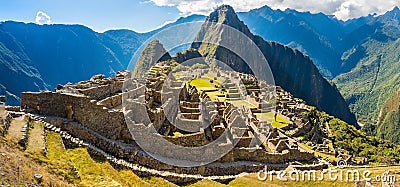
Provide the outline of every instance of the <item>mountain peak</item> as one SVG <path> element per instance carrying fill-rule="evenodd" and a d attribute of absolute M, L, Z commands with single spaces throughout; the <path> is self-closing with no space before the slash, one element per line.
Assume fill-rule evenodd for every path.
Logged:
<path fill-rule="evenodd" d="M 388 25 L 397 25 L 399 23 L 400 19 L 400 11 L 399 7 L 395 6 L 391 11 L 389 11 L 382 15 L 377 17 L 377 20 Z"/>
<path fill-rule="evenodd" d="M 249 28 L 239 19 L 232 7 L 225 5 L 219 7 L 207 17 L 191 46 L 195 49 L 205 58 L 207 63 L 217 65 L 223 64 L 222 67 L 228 67 L 235 71 L 264 76 L 266 72 L 270 71 L 273 75 L 275 83 L 296 96 L 303 99 L 308 103 L 330 114 L 340 118 L 351 124 L 356 124 L 355 116 L 350 112 L 345 101 L 336 88 L 329 83 L 320 75 L 318 70 L 310 59 L 298 51 L 274 42 L 268 42 L 250 32 Z M 265 57 L 266 62 L 257 58 L 261 56 Z"/>
<path fill-rule="evenodd" d="M 234 10 L 231 6 L 227 5 L 221 5 L 216 9 L 208 16 L 207 21 L 215 22 L 223 24 L 225 24 L 226 20 L 235 19 L 239 20 Z"/>
<path fill-rule="evenodd" d="M 393 9 L 385 13 L 385 15 L 390 15 L 392 17 L 396 17 L 400 16 L 400 11 L 399 7 L 395 6 Z"/>
<path fill-rule="evenodd" d="M 133 75 L 137 77 L 143 76 L 145 72 L 146 72 L 153 66 L 158 62 L 167 60 L 171 58 L 170 54 L 168 52 L 160 41 L 155 39 L 156 40 L 153 40 L 149 43 L 147 45 L 142 51 L 140 56 L 137 62 Z"/>
<path fill-rule="evenodd" d="M 210 14 L 207 18 L 204 25 L 206 29 L 208 25 L 214 25 L 215 23 L 228 26 L 236 29 L 245 34 L 249 36 L 250 32 L 250 31 L 246 25 L 239 19 L 236 13 L 232 7 L 228 5 L 221 5 Z"/>

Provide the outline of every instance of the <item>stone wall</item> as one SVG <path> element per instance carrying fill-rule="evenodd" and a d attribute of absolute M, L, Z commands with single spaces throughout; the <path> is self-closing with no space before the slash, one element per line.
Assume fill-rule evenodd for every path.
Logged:
<path fill-rule="evenodd" d="M 249 147 L 251 142 L 253 138 L 254 137 L 244 137 L 240 138 L 234 138 L 234 141 L 237 142 L 235 146 L 236 147 L 240 147 L 247 148 Z"/>
<path fill-rule="evenodd" d="M 133 140 L 125 123 L 124 113 L 116 111 L 110 111 L 106 108 L 100 105 L 97 105 L 97 101 L 84 96 L 60 93 L 44 92 L 36 93 L 26 92 L 21 94 L 21 106 L 25 105 L 29 108 L 30 112 L 36 113 L 36 105 L 39 104 L 40 108 L 40 113 L 44 115 L 66 118 L 68 113 L 67 106 L 71 106 L 74 113 L 73 118 L 76 121 L 110 139 L 117 140 L 115 139 L 122 140 L 126 142 L 130 142 Z"/>
<path fill-rule="evenodd" d="M 178 136 L 166 136 L 163 138 L 174 144 L 186 147 L 198 147 L 206 145 L 210 143 L 206 138 L 204 131 L 200 131 L 202 132 L 199 132 L 191 134 Z"/>
<path fill-rule="evenodd" d="M 74 137 L 78 137 L 76 142 L 80 142 L 82 140 L 102 150 L 111 155 L 142 166 L 152 168 L 162 172 L 174 172 L 180 174 L 191 174 L 201 176 L 221 176 L 236 175 L 245 172 L 256 172 L 264 168 L 263 163 L 254 163 L 248 164 L 247 162 L 223 163 L 213 163 L 197 167 L 178 167 L 169 165 L 159 161 L 151 157 L 142 151 L 135 143 L 127 144 L 109 139 L 105 138 L 100 134 L 75 122 L 69 122 L 65 121 L 61 123 L 54 119 L 48 118 L 52 122 L 56 122 L 56 126 L 67 132 Z M 272 166 L 272 168 L 281 169 L 285 167 L 278 166 Z M 171 180 L 167 176 L 166 180 Z M 74 139 L 71 136 L 70 139 Z"/>
<path fill-rule="evenodd" d="M 200 111 L 201 110 L 197 107 L 198 108 L 193 108 L 182 106 L 180 106 L 180 111 L 183 113 L 199 113 Z"/>
<path fill-rule="evenodd" d="M 123 82 L 121 81 L 112 81 L 110 84 L 102 85 L 96 87 L 92 87 L 85 89 L 79 89 L 78 91 L 83 94 L 93 99 L 100 100 L 110 96 L 114 95 L 115 93 L 122 92 Z"/>
<path fill-rule="evenodd" d="M 302 152 L 298 150 L 291 149 L 282 153 L 269 153 L 261 149 L 249 148 L 234 148 L 231 152 L 233 153 L 228 156 L 232 156 L 234 162 L 235 161 L 243 161 L 250 160 L 263 163 L 272 164 L 278 164 L 287 163 L 287 161 L 309 161 L 313 159 L 314 157 L 313 153 L 306 152 Z"/>
<path fill-rule="evenodd" d="M 114 107 L 122 105 L 122 93 L 116 95 L 109 97 L 108 97 L 98 102 L 98 105 L 102 105 L 110 109 L 114 108 Z"/>
<path fill-rule="evenodd" d="M 2 128 L 2 134 L 3 138 L 7 133 L 8 129 L 9 128 L 11 123 L 12 117 L 10 113 L 6 113 L 8 114 L 5 117 L 5 119 L 0 118 L 1 121 L 2 119 L 2 124 L 1 122 Z"/>

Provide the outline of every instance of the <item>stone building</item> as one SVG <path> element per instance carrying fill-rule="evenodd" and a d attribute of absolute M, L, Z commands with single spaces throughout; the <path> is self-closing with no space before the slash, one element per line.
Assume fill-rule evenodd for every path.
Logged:
<path fill-rule="evenodd" d="M 315 159 L 313 153 L 304 151 L 299 149 L 296 142 L 290 139 L 284 134 L 272 128 L 271 124 L 257 119 L 249 108 L 235 106 L 228 102 L 212 101 L 207 94 L 199 92 L 195 87 L 189 89 L 185 83 L 177 81 L 169 76 L 173 68 L 163 63 L 159 63 L 149 70 L 144 79 L 132 79 L 130 73 L 126 71 L 118 72 L 115 78 L 106 78 L 98 74 L 87 81 L 83 81 L 76 84 L 67 84 L 59 87 L 53 92 L 26 92 L 21 95 L 21 106 L 27 106 L 30 113 L 37 113 L 35 108 L 38 104 L 41 108 L 40 115 L 45 117 L 47 121 L 74 136 L 118 158 L 150 168 L 162 171 L 208 176 L 223 175 L 234 175 L 244 172 L 256 172 L 263 168 L 265 164 L 273 164 L 277 169 L 287 167 L 289 161 L 308 161 Z M 154 129 L 153 135 L 162 138 L 170 143 L 184 147 L 201 147 L 217 140 L 217 144 L 220 148 L 231 147 L 230 151 L 214 162 L 203 166 L 189 167 L 179 167 L 170 165 L 156 159 L 137 144 L 139 136 L 132 136 L 133 131 L 148 128 Z M 288 106 L 299 105 L 286 95 L 279 92 L 283 102 L 287 101 L 279 112 Z M 254 91 L 253 97 L 255 101 L 261 101 L 260 97 L 269 97 L 262 91 Z M 256 81 L 252 76 L 241 74 L 238 77 L 247 82 Z M 166 147 L 156 147 L 159 145 L 148 145 L 161 152 L 168 152 Z M 263 102 L 258 107 L 262 108 Z M 192 159 L 204 159 L 195 157 Z"/>

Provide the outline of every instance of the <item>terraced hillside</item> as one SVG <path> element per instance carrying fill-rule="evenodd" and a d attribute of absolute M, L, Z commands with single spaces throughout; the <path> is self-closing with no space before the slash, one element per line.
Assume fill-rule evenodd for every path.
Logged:
<path fill-rule="evenodd" d="M 12 120 L 8 132 L 4 137 L 0 137 L 0 145 L 1 161 L 0 170 L 1 174 L 0 179 L 0 185 L 22 186 L 36 184 L 38 183 L 34 176 L 39 173 L 42 177 L 41 185 L 46 186 L 177 186 L 161 178 L 155 177 L 148 177 L 140 178 L 130 170 L 125 168 L 116 167 L 103 157 L 92 153 L 88 148 L 82 147 L 67 147 L 63 138 L 59 131 L 54 132 L 49 129 L 46 129 L 44 123 L 39 121 L 32 121 L 28 123 L 28 116 L 23 115 Z M 28 138 L 26 147 L 21 146 L 18 142 L 24 135 L 23 128 L 25 124 L 29 124 Z"/>
<path fill-rule="evenodd" d="M 19 132 L 15 131 L 9 131 L 4 137 L 0 136 L 0 160 L 2 164 L 0 166 L 0 185 L 21 186 L 30 186 L 38 183 L 35 175 L 39 174 L 42 178 L 41 182 L 42 186 L 166 186 L 177 186 L 161 178 L 152 176 L 146 177 L 138 177 L 135 173 L 128 169 L 119 167 L 111 163 L 103 157 L 93 153 L 88 148 L 82 147 L 68 147 L 66 139 L 62 137 L 59 130 L 52 131 L 52 129 L 45 128 L 45 125 L 39 121 L 30 121 L 29 136 L 26 150 L 17 143 L 19 139 L 16 135 L 23 135 Z M 249 186 L 271 186 L 275 187 L 286 186 L 354 186 L 354 182 L 334 181 L 280 181 L 275 176 L 273 181 L 268 179 L 263 181 L 259 180 L 256 173 L 239 177 L 227 183 L 221 183 L 205 179 L 193 183 L 189 183 L 182 185 L 191 187 L 210 186 L 215 187 L 230 186 L 234 187 Z M 377 167 L 373 168 L 366 168 L 372 171 L 372 177 L 381 174 L 387 170 L 400 174 L 400 167 Z M 27 116 L 13 118 L 10 125 L 10 130 L 21 128 L 27 123 Z M 43 151 L 43 144 L 46 148 L 46 153 Z M 374 182 L 375 186 L 381 183 Z M 42 131 L 46 133 L 37 133 Z M 330 177 L 326 174 L 326 178 Z"/>

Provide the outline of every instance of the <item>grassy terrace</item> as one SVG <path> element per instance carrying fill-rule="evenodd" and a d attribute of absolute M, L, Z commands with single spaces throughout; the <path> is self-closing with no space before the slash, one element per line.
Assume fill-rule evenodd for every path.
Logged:
<path fill-rule="evenodd" d="M 255 114 L 259 120 L 260 119 L 264 121 L 267 121 L 273 124 L 271 125 L 276 128 L 281 128 L 285 127 L 290 124 L 291 124 L 291 122 L 283 118 L 282 116 L 278 115 L 276 121 L 274 118 L 274 114 L 273 112 L 270 112 L 266 113 L 255 113 Z"/>
<path fill-rule="evenodd" d="M 213 80 L 213 75 L 211 74 L 207 74 L 201 78 L 198 78 L 190 81 L 188 84 L 195 87 L 200 91 L 206 91 L 206 92 L 210 98 L 214 101 L 218 99 L 220 101 L 226 101 L 233 104 L 235 106 L 244 106 L 250 108 L 257 108 L 256 106 L 242 99 L 232 99 L 226 98 L 227 91 L 220 91 L 215 87 L 220 87 L 223 85 L 220 85 L 217 81 Z M 265 121 L 271 122 L 273 127 L 280 128 L 281 128 L 285 127 L 291 123 L 291 122 L 282 117 L 283 116 L 278 115 L 276 120 L 274 120 L 274 114 L 273 112 L 269 112 L 267 113 L 256 113 L 257 118 L 258 118 Z M 210 82 L 211 79 L 213 83 Z"/>
<path fill-rule="evenodd" d="M 33 160 L 47 168 L 49 173 L 54 174 L 59 178 L 52 179 L 50 178 L 45 179 L 49 182 L 45 184 L 58 184 L 54 181 L 65 181 L 71 184 L 82 186 L 177 186 L 161 178 L 156 177 L 146 178 L 140 178 L 130 170 L 126 169 L 116 169 L 106 160 L 102 157 L 90 155 L 86 148 L 65 149 L 63 145 L 61 137 L 59 134 L 53 132 L 49 132 L 46 138 L 47 142 L 48 152 L 47 156 L 43 156 L 41 149 L 31 149 L 29 145 L 25 154 Z M 40 129 L 41 125 L 35 122 L 35 128 Z M 39 136 L 38 132 L 30 135 Z M 29 137 L 33 138 L 37 139 L 37 137 Z M 62 185 L 66 183 L 58 183 Z"/>
<path fill-rule="evenodd" d="M 257 108 L 257 107 L 250 103 L 244 100 L 240 99 L 232 99 L 226 98 L 226 94 L 229 93 L 225 91 L 221 91 L 216 87 L 222 87 L 222 85 L 216 81 L 212 79 L 214 78 L 210 78 L 211 74 L 208 74 L 208 76 L 200 78 L 194 79 L 188 82 L 188 84 L 192 86 L 197 88 L 200 91 L 206 91 L 207 95 L 214 101 L 218 100 L 221 101 L 226 101 L 231 103 L 235 106 L 244 106 L 250 108 Z M 212 81 L 213 83 L 210 82 Z"/>
<path fill-rule="evenodd" d="M 327 154 L 312 150 L 312 147 L 306 143 L 299 143 L 299 146 L 301 146 L 306 148 L 310 150 L 311 151 L 313 151 L 315 156 L 319 156 L 323 158 L 325 160 L 329 161 L 330 163 L 334 163 L 338 161 L 338 158 L 335 157 L 331 155 Z M 331 146 L 333 145 L 328 145 Z"/>
<path fill-rule="evenodd" d="M 216 90 L 216 89 L 213 83 L 210 83 L 210 81 L 203 78 L 197 78 L 192 80 L 188 83 L 192 86 L 193 86 L 202 91 L 215 90 Z"/>

